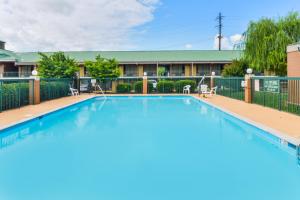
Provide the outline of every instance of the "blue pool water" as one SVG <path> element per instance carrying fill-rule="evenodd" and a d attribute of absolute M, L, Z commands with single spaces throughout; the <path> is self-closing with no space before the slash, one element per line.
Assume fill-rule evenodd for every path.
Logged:
<path fill-rule="evenodd" d="M 0 200 L 118 200 L 238 200 L 275 200 L 300 199 L 300 170 L 294 149 L 281 145 L 276 138 L 254 127 L 224 113 L 191 97 L 111 97 L 105 100 L 103 98 L 93 99 L 7 130 L 0 132 Z"/>

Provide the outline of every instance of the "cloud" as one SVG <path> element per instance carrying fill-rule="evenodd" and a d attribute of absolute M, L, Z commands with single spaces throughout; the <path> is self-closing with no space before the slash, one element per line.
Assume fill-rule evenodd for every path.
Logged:
<path fill-rule="evenodd" d="M 221 41 L 221 45 L 222 49 L 227 50 L 227 49 L 231 49 L 230 42 L 228 38 L 223 36 L 222 40 Z M 215 36 L 214 45 L 214 49 L 218 49 L 219 43 L 218 35 Z"/>
<path fill-rule="evenodd" d="M 229 37 L 227 37 L 223 36 L 222 41 L 222 49 L 224 50 L 228 50 L 233 49 L 234 45 L 240 43 L 243 38 L 241 34 L 235 34 Z M 218 49 L 219 41 L 218 39 L 218 35 L 215 36 L 214 45 L 214 49 Z"/>
<path fill-rule="evenodd" d="M 236 44 L 240 42 L 241 42 L 241 41 L 243 37 L 241 34 L 237 34 L 230 36 L 230 40 L 232 44 Z"/>
<path fill-rule="evenodd" d="M 0 40 L 7 41 L 7 47 L 13 50 L 21 51 L 70 50 L 113 50 L 131 48 L 133 45 L 130 39 L 136 32 L 135 28 L 153 20 L 155 8 L 159 4 L 159 0 L 28 0 L 24 1 L 16 0 L 0 0 L 0 22 L 1 26 L 0 33 Z"/>
<path fill-rule="evenodd" d="M 193 45 L 191 44 L 185 44 L 185 48 L 188 49 L 194 48 L 193 47 Z"/>

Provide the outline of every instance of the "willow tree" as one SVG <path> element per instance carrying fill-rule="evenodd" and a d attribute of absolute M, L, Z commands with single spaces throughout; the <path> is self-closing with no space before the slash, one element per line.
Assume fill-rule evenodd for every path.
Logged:
<path fill-rule="evenodd" d="M 277 20 L 266 18 L 264 18 L 256 22 L 250 22 L 247 30 L 245 34 L 245 47 L 244 56 L 248 63 L 253 68 L 257 71 L 266 72 L 270 72 L 280 76 L 286 75 L 287 71 L 287 58 L 286 49 L 287 45 L 300 41 L 300 17 L 298 12 L 291 12 L 288 16 L 280 18 Z"/>

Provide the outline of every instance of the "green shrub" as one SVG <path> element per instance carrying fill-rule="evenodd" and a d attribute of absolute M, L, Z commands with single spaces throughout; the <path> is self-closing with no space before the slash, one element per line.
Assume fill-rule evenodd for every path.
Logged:
<path fill-rule="evenodd" d="M 130 84 L 126 83 L 120 83 L 119 85 L 118 83 L 116 90 L 117 88 L 117 93 L 130 93 L 132 88 Z"/>
<path fill-rule="evenodd" d="M 135 93 L 142 93 L 143 91 L 143 81 L 137 81 L 136 83 L 135 81 L 134 87 Z M 148 93 L 153 91 L 153 84 L 150 82 L 148 82 Z"/>
<path fill-rule="evenodd" d="M 159 81 L 157 85 L 157 91 L 160 93 L 172 93 L 174 90 L 174 83 L 173 81 L 163 80 L 161 81 Z"/>
<path fill-rule="evenodd" d="M 190 91 L 193 92 L 195 91 L 196 85 L 196 81 L 192 80 L 178 80 L 180 81 L 176 81 L 175 84 L 175 88 L 177 93 L 182 93 L 183 91 L 184 86 L 189 85 L 191 86 Z"/>
<path fill-rule="evenodd" d="M 4 83 L 0 85 L 0 111 L 5 110 L 16 108 L 29 104 L 29 85 L 30 84 L 22 82 L 24 83 Z"/>
<path fill-rule="evenodd" d="M 243 59 L 239 60 L 236 60 L 236 59 L 230 64 L 226 64 L 222 72 L 222 76 L 227 77 L 243 77 L 245 75 L 246 71 L 246 70 L 249 66 L 248 62 Z"/>

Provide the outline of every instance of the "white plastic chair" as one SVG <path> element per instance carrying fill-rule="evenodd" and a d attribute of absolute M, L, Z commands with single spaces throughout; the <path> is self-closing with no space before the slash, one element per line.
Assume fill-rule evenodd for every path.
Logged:
<path fill-rule="evenodd" d="M 186 94 L 190 94 L 190 91 L 191 85 L 187 85 L 183 87 L 183 94 L 188 93 Z"/>
<path fill-rule="evenodd" d="M 215 94 L 216 95 L 218 87 L 216 86 L 217 87 L 213 87 L 210 92 L 210 96 L 211 95 Z"/>
<path fill-rule="evenodd" d="M 72 96 L 78 96 L 79 94 L 78 90 L 70 87 L 70 91 Z"/>

